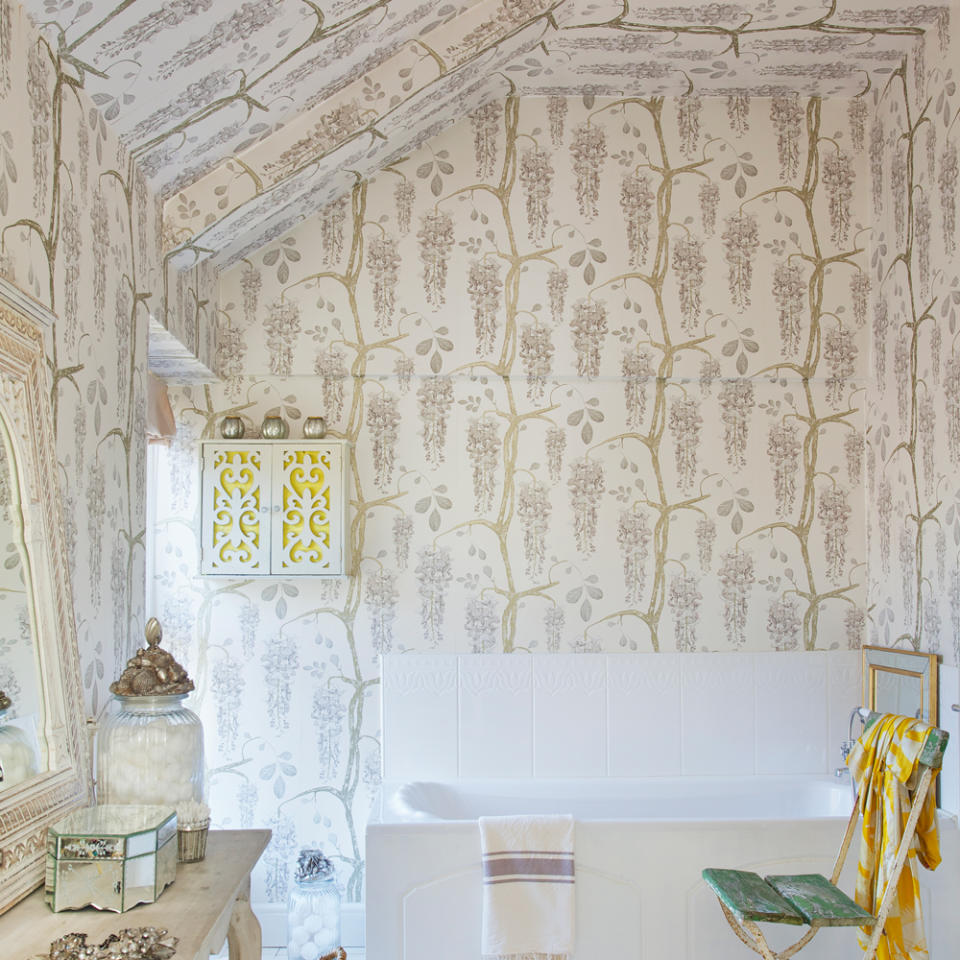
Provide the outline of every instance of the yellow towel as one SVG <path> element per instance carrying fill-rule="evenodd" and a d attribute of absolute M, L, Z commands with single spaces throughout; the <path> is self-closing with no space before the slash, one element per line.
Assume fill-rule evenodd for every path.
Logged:
<path fill-rule="evenodd" d="M 860 857 L 855 898 L 858 904 L 871 913 L 876 913 L 887 886 L 898 846 L 909 814 L 912 797 L 907 785 L 917 768 L 917 761 L 930 726 L 922 721 L 887 714 L 875 722 L 857 743 L 847 761 L 858 790 L 862 825 Z M 928 953 L 923 930 L 916 861 L 933 870 L 940 862 L 934 788 L 931 783 L 897 888 L 876 955 L 877 960 L 927 960 Z M 869 928 L 860 928 L 858 938 L 863 949 L 867 946 L 871 932 Z"/>

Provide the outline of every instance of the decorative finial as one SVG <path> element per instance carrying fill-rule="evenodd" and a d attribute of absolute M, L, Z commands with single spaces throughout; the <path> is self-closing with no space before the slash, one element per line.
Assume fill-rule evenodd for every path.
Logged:
<path fill-rule="evenodd" d="M 12 702 L 8 696 L 0 689 L 0 711 L 5 710 L 11 706 Z"/>
<path fill-rule="evenodd" d="M 194 684 L 183 667 L 170 654 L 159 646 L 162 636 L 162 626 L 156 618 L 150 617 L 144 629 L 147 646 L 138 650 L 136 655 L 129 660 L 120 678 L 109 686 L 111 691 L 118 696 L 157 696 L 186 694 L 194 689 Z"/>
<path fill-rule="evenodd" d="M 156 617 L 151 617 L 147 622 L 144 631 L 145 637 L 147 641 L 148 647 L 152 649 L 158 647 L 162 638 L 162 626 Z"/>

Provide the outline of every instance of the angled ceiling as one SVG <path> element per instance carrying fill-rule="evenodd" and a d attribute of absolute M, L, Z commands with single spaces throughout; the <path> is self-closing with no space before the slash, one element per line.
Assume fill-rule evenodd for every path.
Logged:
<path fill-rule="evenodd" d="M 855 96 L 884 78 L 927 30 L 949 30 L 948 7 L 903 3 L 880 8 L 866 1 L 768 0 L 747 4 L 685 2 L 645 7 L 626 0 L 329 0 L 165 0 L 88 0 L 74 8 L 72 0 L 23 0 L 26 11 L 72 64 L 106 121 L 116 130 L 164 200 L 165 241 L 173 263 L 184 268 L 208 257 L 223 266 L 251 252 L 346 191 L 355 180 L 390 164 L 473 108 L 513 90 L 522 95 L 682 95 L 693 83 L 701 95 L 761 94 L 787 90 L 841 97 Z"/>

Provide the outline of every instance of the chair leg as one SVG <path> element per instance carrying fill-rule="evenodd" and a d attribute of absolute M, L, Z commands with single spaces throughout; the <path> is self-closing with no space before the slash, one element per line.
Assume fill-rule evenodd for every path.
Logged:
<path fill-rule="evenodd" d="M 760 951 L 765 960 L 782 960 L 782 956 L 774 952 L 767 943 L 759 927 L 755 922 L 749 921 L 744 921 L 744 927 L 756 941 L 761 949 Z"/>
<path fill-rule="evenodd" d="M 776 954 L 771 951 L 758 927 L 750 921 L 745 921 L 742 925 L 722 901 L 718 901 L 729 924 L 740 940 L 748 947 L 768 960 L 779 960 Z"/>
<path fill-rule="evenodd" d="M 742 925 L 723 902 L 718 900 L 728 923 L 741 941 L 752 950 L 762 956 L 767 960 L 788 960 L 811 941 L 820 928 L 810 927 L 799 940 L 778 953 L 773 951 L 767 943 L 758 925 L 751 921 L 745 921 Z"/>

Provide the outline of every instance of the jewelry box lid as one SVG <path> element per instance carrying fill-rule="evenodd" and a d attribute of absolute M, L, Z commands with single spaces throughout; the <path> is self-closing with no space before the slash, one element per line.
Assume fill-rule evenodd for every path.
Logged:
<path fill-rule="evenodd" d="M 48 854 L 57 859 L 89 860 L 126 859 L 155 852 L 176 834 L 177 826 L 176 811 L 168 807 L 152 805 L 100 805 L 77 809 L 48 828 Z"/>

